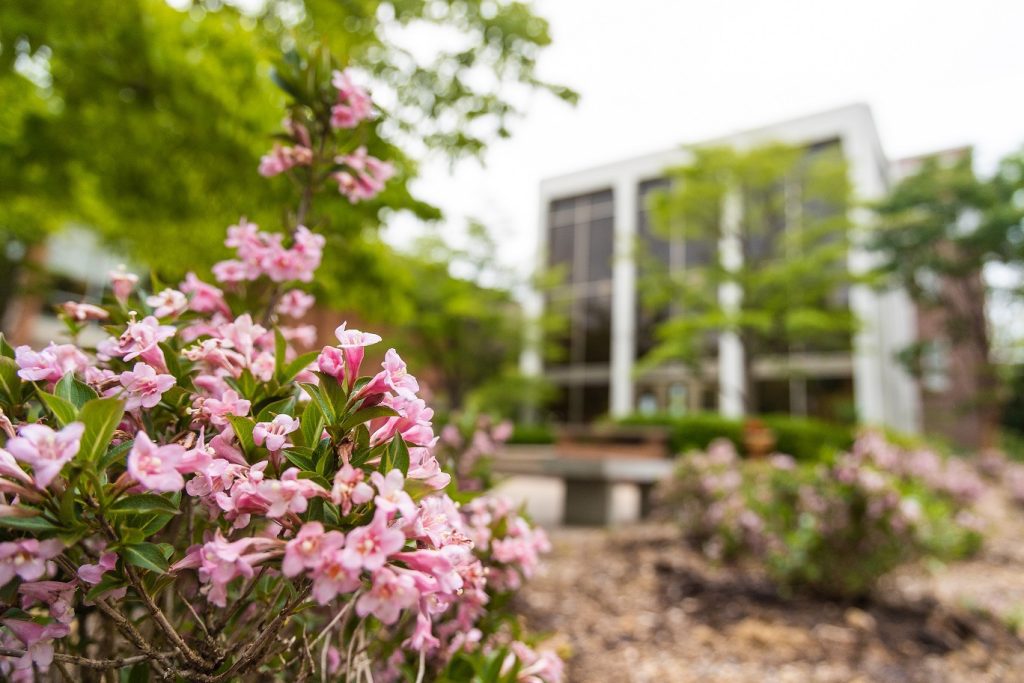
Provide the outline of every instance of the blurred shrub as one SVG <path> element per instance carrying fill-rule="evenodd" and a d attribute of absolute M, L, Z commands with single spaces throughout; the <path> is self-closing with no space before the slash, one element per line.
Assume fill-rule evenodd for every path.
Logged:
<path fill-rule="evenodd" d="M 540 424 L 535 425 L 521 424 L 516 424 L 511 435 L 506 443 L 510 444 L 531 445 L 553 444 L 555 440 L 555 434 L 551 426 Z"/>
<path fill-rule="evenodd" d="M 905 451 L 874 432 L 860 436 L 849 452 L 834 452 L 817 462 L 799 462 L 785 454 L 757 460 L 740 460 L 730 439 L 715 439 L 704 452 L 691 452 L 680 457 L 675 477 L 662 489 L 663 507 L 681 523 L 686 539 L 710 557 L 722 561 L 757 560 L 780 586 L 844 599 L 868 594 L 878 578 L 902 562 L 925 554 L 944 559 L 963 557 L 977 551 L 982 538 L 969 507 L 985 489 L 981 481 L 961 460 L 945 460 L 932 451 Z"/>
<path fill-rule="evenodd" d="M 850 426 L 830 423 L 819 420 L 785 415 L 766 415 L 759 418 L 776 436 L 776 451 L 789 454 L 800 461 L 816 461 L 836 451 L 850 448 L 854 439 L 854 431 Z M 716 413 L 695 413 L 682 416 L 655 415 L 651 416 L 634 415 L 624 418 L 618 423 L 633 426 L 661 426 L 670 428 L 669 444 L 673 453 L 684 453 L 689 451 L 706 449 L 715 439 L 723 438 L 729 440 L 740 454 L 744 454 L 743 420 L 724 417 Z"/>

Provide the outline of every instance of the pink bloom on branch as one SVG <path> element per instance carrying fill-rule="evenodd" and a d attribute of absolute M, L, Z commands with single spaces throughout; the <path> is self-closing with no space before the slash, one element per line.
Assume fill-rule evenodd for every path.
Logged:
<path fill-rule="evenodd" d="M 377 471 L 371 473 L 371 480 L 379 492 L 374 501 L 378 508 L 392 517 L 396 511 L 402 512 L 403 517 L 412 518 L 416 513 L 416 507 L 408 493 L 404 491 L 404 477 L 401 471 L 393 468 L 386 476 Z"/>
<path fill-rule="evenodd" d="M 226 607 L 227 601 L 227 585 L 237 577 L 253 578 L 254 572 L 253 566 L 278 555 L 282 544 L 279 540 L 262 537 L 248 537 L 229 543 L 218 529 L 213 540 L 191 550 L 187 556 L 172 567 L 171 572 L 186 568 L 198 568 L 199 577 L 202 582 L 210 584 L 209 601 L 217 606 Z"/>
<path fill-rule="evenodd" d="M 42 381 L 54 383 L 60 380 L 66 373 L 83 372 L 89 365 L 89 358 L 80 350 L 76 346 L 69 344 L 58 345 L 52 342 L 47 347 L 38 352 L 33 351 L 29 346 L 20 346 L 15 349 L 15 361 L 19 368 L 18 376 L 25 381 Z"/>
<path fill-rule="evenodd" d="M 241 282 L 250 279 L 255 279 L 249 277 L 249 269 L 243 262 L 233 259 L 228 259 L 217 263 L 213 266 L 212 271 L 216 280 L 221 283 L 228 283 Z"/>
<path fill-rule="evenodd" d="M 266 479 L 261 482 L 257 488 L 259 495 L 268 502 L 268 507 L 264 515 L 272 519 L 280 518 L 289 512 L 299 514 L 304 513 L 308 506 L 308 499 L 317 496 L 328 497 L 328 492 L 316 483 L 309 480 L 298 478 L 299 470 L 295 468 L 289 468 L 281 476 L 280 480 Z"/>
<path fill-rule="evenodd" d="M 174 336 L 175 328 L 169 325 L 161 325 L 155 316 L 146 316 L 143 320 L 129 323 L 119 338 L 111 338 L 101 344 L 99 350 L 101 354 L 110 357 L 119 357 L 128 362 L 140 358 L 160 370 L 166 370 L 166 363 L 158 344 Z"/>
<path fill-rule="evenodd" d="M 323 551 L 321 560 L 313 572 L 313 582 L 312 595 L 319 604 L 325 605 L 332 601 L 340 594 L 355 591 L 361 586 L 360 569 L 347 567 L 344 562 L 344 551 L 336 548 L 330 548 Z"/>
<path fill-rule="evenodd" d="M 90 320 L 103 320 L 109 317 L 109 313 L 104 309 L 98 306 L 82 302 L 73 302 L 69 301 L 61 304 L 61 310 L 71 319 L 78 322 L 84 322 Z"/>
<path fill-rule="evenodd" d="M 130 476 L 148 490 L 156 492 L 171 492 L 181 490 L 185 485 L 183 477 L 177 469 L 185 453 L 184 447 L 178 444 L 156 445 L 149 438 L 145 432 L 139 431 L 127 459 L 127 470 Z"/>
<path fill-rule="evenodd" d="M 362 121 L 372 117 L 372 102 L 367 92 L 353 82 L 349 70 L 342 71 L 334 70 L 332 78 L 332 85 L 338 90 L 338 103 L 331 108 L 331 127 L 347 129 L 355 127 Z"/>
<path fill-rule="evenodd" d="M 0 477 L 4 477 L 28 484 L 32 484 L 32 479 L 17 463 L 14 457 L 6 450 L 0 448 Z"/>
<path fill-rule="evenodd" d="M 123 304 L 127 301 L 139 280 L 138 276 L 132 273 L 127 272 L 123 264 L 116 269 L 109 272 L 108 276 L 111 281 L 113 293 L 116 299 Z"/>
<path fill-rule="evenodd" d="M 180 291 L 192 295 L 188 305 L 191 310 L 202 313 L 221 313 L 225 315 L 230 315 L 230 310 L 224 299 L 222 290 L 201 280 L 194 273 L 188 272 L 185 280 L 179 286 Z"/>
<path fill-rule="evenodd" d="M 7 448 L 16 459 L 29 465 L 33 468 L 35 484 L 40 488 L 46 488 L 59 473 L 65 463 L 71 460 L 79 451 L 81 437 L 84 431 L 84 423 L 72 422 L 57 433 L 48 426 L 37 424 L 24 425 L 20 430 L 19 436 L 8 441 Z"/>
<path fill-rule="evenodd" d="M 258 422 L 253 429 L 253 439 L 256 445 L 265 445 L 269 451 L 276 452 L 291 445 L 287 438 L 288 434 L 295 432 L 300 426 L 299 420 L 285 414 L 278 414 L 271 422 Z"/>
<path fill-rule="evenodd" d="M 331 176 L 339 184 L 339 192 L 353 203 L 371 199 L 383 190 L 387 182 L 394 174 L 394 167 L 388 163 L 369 155 L 364 147 L 360 147 L 351 155 L 337 157 L 335 161 L 349 169 L 335 173 Z"/>
<path fill-rule="evenodd" d="M 382 622 L 389 625 L 396 622 L 401 611 L 416 604 L 419 599 L 419 594 L 411 577 L 404 573 L 398 573 L 388 568 L 380 568 L 374 574 L 372 587 L 370 591 L 361 595 L 356 604 L 356 612 L 362 617 L 372 613 Z"/>
<path fill-rule="evenodd" d="M 80 579 L 88 584 L 95 585 L 99 583 L 102 579 L 103 574 L 112 570 L 116 567 L 117 557 L 116 553 L 112 552 L 105 552 L 100 557 L 98 562 L 94 564 L 85 564 L 79 567 L 77 574 Z"/>
<path fill-rule="evenodd" d="M 75 582 L 43 581 L 25 582 L 19 586 L 18 591 L 21 596 L 21 606 L 24 611 L 37 603 L 45 604 L 49 608 L 50 616 L 62 624 L 70 624 L 75 615 L 72 605 L 77 586 Z"/>
<path fill-rule="evenodd" d="M 168 374 L 159 374 L 150 366 L 144 363 L 136 363 L 131 371 L 122 372 L 118 379 L 128 394 L 125 406 L 126 411 L 132 411 L 141 408 L 151 409 L 160 402 L 163 394 L 176 384 L 175 378 Z"/>
<path fill-rule="evenodd" d="M 352 467 L 349 463 L 345 463 L 335 474 L 331 496 L 333 502 L 338 505 L 343 515 L 348 515 L 351 511 L 353 504 L 362 504 L 371 500 L 374 496 L 373 488 L 364 481 L 364 472 L 360 469 Z"/>
<path fill-rule="evenodd" d="M 42 541 L 31 538 L 0 543 L 0 586 L 5 585 L 16 576 L 25 581 L 37 581 L 47 573 L 47 561 L 59 555 L 63 549 L 63 545 L 58 539 L 51 539 Z"/>
<path fill-rule="evenodd" d="M 293 147 L 285 146 L 275 143 L 272 150 L 261 158 L 258 171 L 261 176 L 270 177 L 280 174 L 296 166 L 311 164 L 313 157 L 313 151 L 305 145 L 297 145 Z"/>
<path fill-rule="evenodd" d="M 68 626 L 64 624 L 56 624 L 42 625 L 29 621 L 10 619 L 4 619 L 2 623 L 23 643 L 26 653 L 19 659 L 14 662 L 14 669 L 19 670 L 30 669 L 34 663 L 42 674 L 47 672 L 52 661 L 54 652 L 52 643 L 52 639 L 65 637 L 70 631 Z"/>
<path fill-rule="evenodd" d="M 322 564 L 324 554 L 338 550 L 344 546 L 345 538 L 341 532 L 337 531 L 324 532 L 323 526 L 318 522 L 311 522 L 302 526 L 296 536 L 287 543 L 284 558 L 282 562 L 282 572 L 285 576 L 292 577 L 308 569 L 314 569 Z"/>
<path fill-rule="evenodd" d="M 369 525 L 356 528 L 349 533 L 342 557 L 342 562 L 351 569 L 365 568 L 370 571 L 375 571 L 384 565 L 390 555 L 401 550 L 405 543 L 405 535 L 400 531 L 387 526 L 388 515 L 382 510 L 378 509 Z"/>
<path fill-rule="evenodd" d="M 188 308 L 188 302 L 187 298 L 183 292 L 171 288 L 167 288 L 159 293 L 147 297 L 146 304 L 155 309 L 153 313 L 157 318 L 161 318 L 177 316 Z"/>
<path fill-rule="evenodd" d="M 357 377 L 364 357 L 364 348 L 382 341 L 381 337 L 377 334 L 347 329 L 347 323 L 342 323 L 335 331 L 336 337 L 339 341 L 339 347 L 344 351 L 347 376 L 350 382 L 354 382 Z"/>
<path fill-rule="evenodd" d="M 281 298 L 277 305 L 276 311 L 280 314 L 295 318 L 301 318 L 312 307 L 315 302 L 314 296 L 298 289 L 292 289 L 285 293 Z"/>
<path fill-rule="evenodd" d="M 212 424 L 222 428 L 228 424 L 227 416 L 231 415 L 243 417 L 248 415 L 251 405 L 249 400 L 241 398 L 235 390 L 229 389 L 218 399 L 212 397 L 203 399 L 201 403 L 201 410 L 209 419 Z"/>

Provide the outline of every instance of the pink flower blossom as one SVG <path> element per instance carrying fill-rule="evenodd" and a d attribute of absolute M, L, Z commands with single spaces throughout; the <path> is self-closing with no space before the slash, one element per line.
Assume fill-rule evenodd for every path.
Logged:
<path fill-rule="evenodd" d="M 17 463 L 14 457 L 6 450 L 0 448 L 0 476 L 28 484 L 32 484 L 32 479 Z"/>
<path fill-rule="evenodd" d="M 403 517 L 410 518 L 416 514 L 416 507 L 411 498 L 404 489 L 404 477 L 401 471 L 397 469 L 391 469 L 386 476 L 377 471 L 371 473 L 371 480 L 379 492 L 374 501 L 378 509 L 382 510 L 392 517 L 397 510 L 402 513 Z"/>
<path fill-rule="evenodd" d="M 302 145 L 297 145 L 293 147 L 285 146 L 275 143 L 272 150 L 261 158 L 258 171 L 263 177 L 272 177 L 300 165 L 308 165 L 312 162 L 313 154 L 311 149 Z"/>
<path fill-rule="evenodd" d="M 396 622 L 401 610 L 414 606 L 419 599 L 419 594 L 411 577 L 403 573 L 398 573 L 386 567 L 382 567 L 374 572 L 372 587 L 370 591 L 361 595 L 356 604 L 356 611 L 361 617 L 372 613 L 382 622 L 389 625 Z"/>
<path fill-rule="evenodd" d="M 178 444 L 157 445 L 152 442 L 144 431 L 140 430 L 136 436 L 134 444 L 127 458 L 127 470 L 130 476 L 148 490 L 158 492 L 171 492 L 181 490 L 185 484 L 182 475 L 177 468 L 184 456 L 185 448 Z"/>
<path fill-rule="evenodd" d="M 335 474 L 331 496 L 334 503 L 338 505 L 343 515 L 348 515 L 351 511 L 353 504 L 362 504 L 371 500 L 374 495 L 372 487 L 363 481 L 364 475 L 363 470 L 352 467 L 349 463 L 345 463 Z"/>
<path fill-rule="evenodd" d="M 31 668 L 34 663 L 41 673 L 46 673 L 53 660 L 54 651 L 52 643 L 53 639 L 65 637 L 70 631 L 68 626 L 64 624 L 57 624 L 41 625 L 34 622 L 12 619 L 5 619 L 1 622 L 23 643 L 26 652 L 23 656 L 14 662 L 14 669 L 19 670 L 26 670 Z"/>
<path fill-rule="evenodd" d="M 314 296 L 298 289 L 292 289 L 285 293 L 278 302 L 276 310 L 280 314 L 295 318 L 301 318 L 315 302 Z"/>
<path fill-rule="evenodd" d="M 295 537 L 287 543 L 284 558 L 282 562 L 282 572 L 285 576 L 293 577 L 305 570 L 311 570 L 317 568 L 322 563 L 324 554 L 340 549 L 344 546 L 345 538 L 343 533 L 336 531 L 324 532 L 323 526 L 318 522 L 311 522 L 303 525 Z"/>
<path fill-rule="evenodd" d="M 83 372 L 89 365 L 89 358 L 75 346 L 70 344 L 57 345 L 51 342 L 47 347 L 37 353 L 27 346 L 20 346 L 15 349 L 15 361 L 19 368 L 18 375 L 21 379 L 28 381 L 42 381 L 54 383 L 60 380 L 66 373 Z"/>
<path fill-rule="evenodd" d="M 108 276 L 111 281 L 113 293 L 116 299 L 123 304 L 127 301 L 139 280 L 138 276 L 132 273 L 127 272 L 123 264 L 116 269 L 109 272 Z"/>
<path fill-rule="evenodd" d="M 146 304 L 155 309 L 152 314 L 159 318 L 163 318 L 177 316 L 188 308 L 188 301 L 186 296 L 183 292 L 170 288 L 166 288 L 159 293 L 147 297 Z"/>
<path fill-rule="evenodd" d="M 218 529 L 213 540 L 193 549 L 180 561 L 173 566 L 170 571 L 178 571 L 185 568 L 198 568 L 199 580 L 210 585 L 208 600 L 219 607 L 227 607 L 227 586 L 233 579 L 241 577 L 252 578 L 254 574 L 254 566 L 279 554 L 283 543 L 279 540 L 261 537 L 248 537 L 229 543 Z"/>
<path fill-rule="evenodd" d="M 16 576 L 25 581 L 37 581 L 47 573 L 47 561 L 59 555 L 63 550 L 63 545 L 58 539 L 51 539 L 42 541 L 32 538 L 0 543 L 0 586 L 5 585 Z"/>
<path fill-rule="evenodd" d="M 261 482 L 258 487 L 258 493 L 270 504 L 265 513 L 268 518 L 275 519 L 283 516 L 289 512 L 300 514 L 306 511 L 308 504 L 308 499 L 317 496 L 328 497 L 328 492 L 316 483 L 309 480 L 298 478 L 299 470 L 295 468 L 288 468 L 281 476 L 280 480 L 266 479 Z"/>
<path fill-rule="evenodd" d="M 21 609 L 26 610 L 38 603 L 45 604 L 49 609 L 50 616 L 62 624 L 69 624 L 74 620 L 73 599 L 77 586 L 75 582 L 43 581 L 24 582 L 18 587 L 18 591 L 21 596 Z"/>
<path fill-rule="evenodd" d="M 299 420 L 285 414 L 278 414 L 271 422 L 258 422 L 253 429 L 253 439 L 256 445 L 265 445 L 269 451 L 276 452 L 292 445 L 286 437 L 300 428 Z"/>
<path fill-rule="evenodd" d="M 229 389 L 223 393 L 220 399 L 212 398 L 204 398 L 201 403 L 201 410 L 214 426 L 223 427 L 228 424 L 227 416 L 231 415 L 243 417 L 248 415 L 251 404 L 249 400 L 241 398 L 235 390 Z"/>
<path fill-rule="evenodd" d="M 221 283 L 230 283 L 241 282 L 250 279 L 256 279 L 248 277 L 250 271 L 244 262 L 234 259 L 229 259 L 218 262 L 213 266 L 212 271 L 216 280 Z"/>
<path fill-rule="evenodd" d="M 339 193 L 346 197 L 352 203 L 371 199 L 383 190 L 387 182 L 394 174 L 394 169 L 392 165 L 369 155 L 365 147 L 360 147 L 353 154 L 336 158 L 336 162 L 345 166 L 349 169 L 340 171 L 332 175 L 339 187 Z"/>
<path fill-rule="evenodd" d="M 105 552 L 100 557 L 97 563 L 93 564 L 85 564 L 79 567 L 77 574 L 80 579 L 88 584 L 95 585 L 101 582 L 103 575 L 116 567 L 117 557 L 116 553 L 112 552 Z"/>
<path fill-rule="evenodd" d="M 61 305 L 61 310 L 72 320 L 79 322 L 84 322 L 90 320 L 103 320 L 109 317 L 109 313 L 105 309 L 88 303 L 67 301 Z"/>
<path fill-rule="evenodd" d="M 348 567 L 344 562 L 344 551 L 336 548 L 329 548 L 322 552 L 320 561 L 313 572 L 313 582 L 312 595 L 319 604 L 325 605 L 335 599 L 339 594 L 347 593 L 357 590 L 361 585 L 360 572 L 358 568 Z"/>
<path fill-rule="evenodd" d="M 192 295 L 188 305 L 191 310 L 201 313 L 220 313 L 224 315 L 230 315 L 230 311 L 224 299 L 222 290 L 201 280 L 193 272 L 186 273 L 186 279 L 178 286 L 181 292 Z"/>
<path fill-rule="evenodd" d="M 119 378 L 121 384 L 127 392 L 125 408 L 128 412 L 142 408 L 151 409 L 160 402 L 163 394 L 176 384 L 175 378 L 168 374 L 159 374 L 150 366 L 141 362 L 135 364 L 131 371 L 122 372 Z"/>
<path fill-rule="evenodd" d="M 375 571 L 384 565 L 390 555 L 400 550 L 405 545 L 405 535 L 400 531 L 387 526 L 388 515 L 382 510 L 378 509 L 369 525 L 356 528 L 349 533 L 342 557 L 342 562 L 351 569 L 365 568 L 370 571 Z"/>
<path fill-rule="evenodd" d="M 34 481 L 39 488 L 46 488 L 60 472 L 64 464 L 71 460 L 79 451 L 81 437 L 85 426 L 79 422 L 72 422 L 58 432 L 47 426 L 39 424 L 31 424 L 21 427 L 18 437 L 8 440 L 7 448 L 16 459 L 33 467 Z"/>
<path fill-rule="evenodd" d="M 390 389 L 398 394 L 413 398 L 419 390 L 417 379 L 407 372 L 407 365 L 393 348 L 387 351 L 382 365 L 387 375 L 387 383 Z"/>
<path fill-rule="evenodd" d="M 347 329 L 347 323 L 343 323 L 334 331 L 339 343 L 339 347 L 344 351 L 347 376 L 351 383 L 358 375 L 365 351 L 365 347 L 381 342 L 382 338 L 377 334 Z"/>
<path fill-rule="evenodd" d="M 160 370 L 166 370 L 166 363 L 158 344 L 174 336 L 175 328 L 169 325 L 161 325 L 155 316 L 147 316 L 143 320 L 129 323 L 119 338 L 111 338 L 101 344 L 98 350 L 103 357 L 119 357 L 128 362 L 140 358 Z"/>
<path fill-rule="evenodd" d="M 331 127 L 346 129 L 355 127 L 362 121 L 368 119 L 372 116 L 372 102 L 365 90 L 353 83 L 349 70 L 343 71 L 334 70 L 331 84 L 338 90 L 338 103 L 331 108 Z"/>

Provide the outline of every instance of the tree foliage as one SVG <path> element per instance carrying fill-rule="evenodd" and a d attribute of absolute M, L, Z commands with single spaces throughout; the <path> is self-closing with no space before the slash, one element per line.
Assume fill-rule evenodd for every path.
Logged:
<path fill-rule="evenodd" d="M 696 368 L 712 353 L 713 336 L 726 331 L 735 332 L 743 348 L 748 380 L 745 399 L 748 411 L 757 412 L 758 404 L 751 369 L 757 360 L 804 350 L 847 349 L 857 322 L 846 301 L 846 289 L 857 280 L 846 265 L 852 227 L 847 212 L 851 196 L 846 164 L 837 146 L 807 149 L 777 143 L 746 150 L 723 147 L 694 148 L 690 162 L 670 170 L 671 188 L 653 192 L 650 203 L 656 236 L 682 244 L 689 253 L 685 267 L 670 266 L 646 253 L 641 283 L 644 305 L 665 318 L 657 328 L 658 345 L 645 357 L 646 366 L 677 360 Z M 736 295 L 733 303 L 722 292 L 731 291 Z M 732 245 L 719 252 L 720 243 Z"/>

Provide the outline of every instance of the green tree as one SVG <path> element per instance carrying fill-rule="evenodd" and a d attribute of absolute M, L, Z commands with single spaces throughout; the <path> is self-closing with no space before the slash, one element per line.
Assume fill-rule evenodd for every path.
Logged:
<path fill-rule="evenodd" d="M 374 287 L 381 247 L 372 234 L 382 205 L 412 211 L 424 218 L 438 218 L 438 210 L 410 196 L 407 183 L 416 173 L 416 161 L 396 148 L 412 149 L 418 157 L 434 149 L 455 158 L 482 153 L 491 139 L 508 134 L 518 90 L 545 89 L 571 101 L 573 92 L 541 82 L 535 75 L 535 58 L 549 42 L 547 24 L 519 2 L 391 0 L 267 0 L 251 13 L 219 0 L 168 3 L 163 0 L 11 0 L 0 5 L 0 182 L 0 234 L 5 241 L 35 242 L 70 221 L 93 227 L 119 249 L 146 264 L 159 254 L 163 275 L 173 277 L 188 269 L 201 269 L 225 254 L 220 244 L 223 228 L 243 214 L 267 227 L 289 222 L 277 210 L 290 187 L 283 177 L 267 186 L 255 172 L 259 158 L 270 146 L 284 98 L 267 76 L 284 52 L 306 53 L 305 46 L 326 45 L 340 60 L 365 72 L 378 101 L 388 103 L 387 117 L 369 129 L 366 143 L 373 155 L 398 161 L 399 175 L 377 200 L 352 207 L 340 200 L 317 208 L 326 219 L 334 282 L 361 266 L 369 274 L 366 291 L 325 287 L 334 304 L 354 306 Z M 443 47 L 424 60 L 405 47 L 404 32 L 424 25 L 444 31 Z"/>
<path fill-rule="evenodd" d="M 777 143 L 746 150 L 721 147 L 693 148 L 691 161 L 669 171 L 670 188 L 653 192 L 650 205 L 655 235 L 663 240 L 680 242 L 688 254 L 685 267 L 669 267 L 649 253 L 645 255 L 641 289 L 645 308 L 666 318 L 656 329 L 657 345 L 643 360 L 647 368 L 671 361 L 683 363 L 697 370 L 712 350 L 715 334 L 734 332 L 743 350 L 747 381 L 744 396 L 747 413 L 758 413 L 759 403 L 752 367 L 767 357 L 785 358 L 790 352 L 847 349 L 857 323 L 844 294 L 857 279 L 846 266 L 852 226 L 846 212 L 851 198 L 846 165 L 838 146 L 809 149 Z"/>
<path fill-rule="evenodd" d="M 974 372 L 973 385 L 956 387 L 965 398 L 960 404 L 965 411 L 978 411 L 982 423 L 981 444 L 994 444 L 1003 393 L 999 374 L 991 358 L 991 332 L 985 311 L 985 302 L 992 289 L 983 272 L 991 263 L 1020 268 L 1024 244 L 1024 204 L 1020 199 L 1024 186 L 1024 153 L 1011 155 L 1002 160 L 994 174 L 983 178 L 974 171 L 973 155 L 969 149 L 956 155 L 925 157 L 916 171 L 897 184 L 884 200 L 875 205 L 879 225 L 870 243 L 880 261 L 878 268 L 888 284 L 905 289 L 921 310 L 939 311 L 949 347 Z M 911 370 L 922 371 L 921 359 L 932 345 L 942 340 L 928 339 L 904 351 Z"/>

